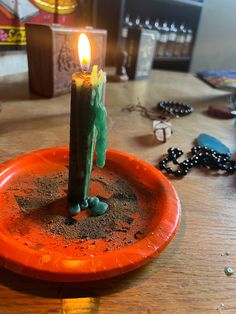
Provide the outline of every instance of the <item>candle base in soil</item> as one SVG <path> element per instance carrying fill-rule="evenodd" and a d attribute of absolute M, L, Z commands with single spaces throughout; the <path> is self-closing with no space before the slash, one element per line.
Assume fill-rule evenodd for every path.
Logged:
<path fill-rule="evenodd" d="M 88 197 L 88 199 L 84 201 L 80 204 L 79 203 L 75 204 L 69 204 L 69 213 L 73 216 L 78 214 L 81 210 L 85 209 L 90 208 L 92 217 L 93 216 L 98 216 L 102 215 L 106 212 L 108 208 L 108 204 L 106 202 L 100 201 L 98 197 Z"/>

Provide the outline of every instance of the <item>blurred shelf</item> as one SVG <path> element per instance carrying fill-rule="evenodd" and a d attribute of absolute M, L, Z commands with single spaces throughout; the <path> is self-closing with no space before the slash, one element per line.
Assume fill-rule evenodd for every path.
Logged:
<path fill-rule="evenodd" d="M 189 70 L 190 63 L 191 59 L 190 57 L 156 57 L 154 61 L 154 68 L 159 69 L 166 69 L 176 71 L 181 71 L 185 72 Z"/>
<path fill-rule="evenodd" d="M 192 6 L 201 8 L 201 6 L 202 8 L 204 3 L 203 1 L 189 0 L 153 0 L 156 1 L 161 1 L 166 3 L 175 4 L 173 3 L 184 5 Z"/>
<path fill-rule="evenodd" d="M 169 57 L 165 56 L 163 57 L 156 57 L 155 60 L 157 62 L 189 62 L 191 58 L 188 56 L 184 57 L 186 56 L 180 57 Z"/>

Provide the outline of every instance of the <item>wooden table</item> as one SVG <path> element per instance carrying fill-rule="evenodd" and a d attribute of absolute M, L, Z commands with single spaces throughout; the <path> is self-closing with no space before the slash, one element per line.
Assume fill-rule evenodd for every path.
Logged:
<path fill-rule="evenodd" d="M 232 266 L 236 271 L 236 182 L 235 175 L 230 176 L 213 174 L 209 171 L 195 169 L 186 177 L 179 180 L 172 180 L 182 202 L 182 219 L 179 231 L 174 239 L 161 255 L 144 267 L 127 275 L 94 284 L 87 283 L 79 284 L 48 283 L 22 277 L 0 267 L 0 314 L 78 314 L 143 313 L 164 313 L 168 314 L 183 313 L 189 314 L 196 313 L 236 313 L 236 274 L 228 278 L 224 272 L 225 266 Z M 235 127 L 234 120 L 220 120 L 208 117 L 205 112 L 208 105 L 214 103 L 226 103 L 230 94 L 212 89 L 190 74 L 159 71 L 154 71 L 149 81 L 142 81 L 108 84 L 106 102 L 109 115 L 109 147 L 135 154 L 154 165 L 170 146 L 180 147 L 186 152 L 190 150 L 198 133 L 206 132 L 219 138 L 235 152 Z M 44 99 L 29 94 L 26 75 L 19 75 L 0 78 L 0 101 L 3 105 L 3 110 L 0 114 L 0 158 L 1 162 L 27 152 L 50 146 L 64 145 L 68 143 L 70 95 L 65 95 L 52 99 Z M 162 99 L 175 99 L 190 103 L 196 108 L 192 115 L 172 121 L 174 133 L 167 143 L 161 144 L 153 140 L 152 131 L 152 122 L 141 116 L 139 112 L 128 113 L 121 110 L 124 106 L 137 103 L 137 96 L 145 107 L 150 108 Z"/>

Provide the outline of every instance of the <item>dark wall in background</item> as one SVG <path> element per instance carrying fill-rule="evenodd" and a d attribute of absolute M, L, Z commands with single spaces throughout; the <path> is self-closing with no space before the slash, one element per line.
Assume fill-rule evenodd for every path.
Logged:
<path fill-rule="evenodd" d="M 125 0 L 94 0 L 94 23 L 95 27 L 99 28 L 103 28 L 108 30 L 108 38 L 107 53 L 108 51 L 107 57 L 108 63 L 113 63 L 115 59 L 115 55 L 118 44 L 119 45 L 121 30 L 122 25 L 124 16 Z"/>

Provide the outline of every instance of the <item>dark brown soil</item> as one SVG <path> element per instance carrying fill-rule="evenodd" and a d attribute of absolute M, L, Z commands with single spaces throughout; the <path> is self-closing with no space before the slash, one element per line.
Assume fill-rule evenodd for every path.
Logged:
<path fill-rule="evenodd" d="M 67 171 L 54 174 L 50 176 L 40 177 L 32 179 L 35 188 L 29 192 L 27 189 L 27 185 L 23 186 L 24 194 L 15 192 L 15 198 L 19 206 L 23 213 L 22 214 L 26 219 L 30 219 L 37 222 L 46 233 L 58 235 L 62 237 L 68 242 L 78 240 L 82 242 L 86 240 L 95 240 L 103 238 L 108 242 L 110 246 L 121 247 L 139 240 L 144 236 L 150 219 L 150 213 L 140 209 L 135 193 L 124 179 L 118 179 L 108 184 L 103 176 L 93 176 L 91 185 L 97 183 L 102 185 L 104 189 L 110 196 L 104 198 L 104 195 L 97 195 L 101 200 L 105 200 L 109 206 L 108 210 L 103 216 L 93 217 L 89 215 L 89 209 L 87 209 L 87 215 L 80 215 L 73 218 L 69 216 L 67 210 L 68 206 L 66 197 L 67 191 Z M 18 229 L 20 233 L 24 232 L 24 223 L 21 223 Z M 147 199 L 147 203 L 150 196 L 143 194 L 142 197 Z"/>

